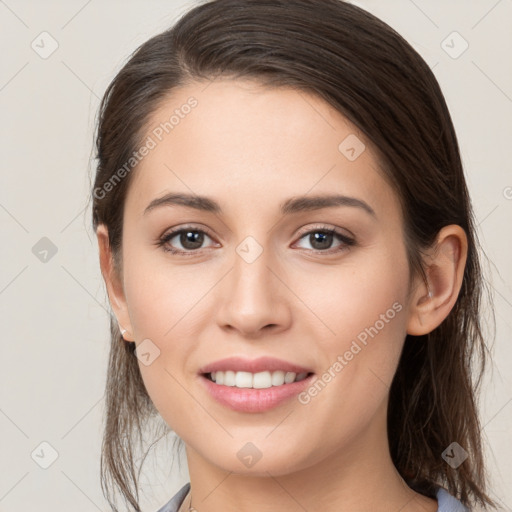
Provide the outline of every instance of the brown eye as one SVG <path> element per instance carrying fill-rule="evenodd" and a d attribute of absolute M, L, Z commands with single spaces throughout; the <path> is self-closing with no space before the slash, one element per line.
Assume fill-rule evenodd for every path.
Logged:
<path fill-rule="evenodd" d="M 202 249 L 206 238 L 212 239 L 205 231 L 197 228 L 185 227 L 170 232 L 166 234 L 159 240 L 158 245 L 163 247 L 165 251 L 177 254 L 192 253 Z"/>
<path fill-rule="evenodd" d="M 311 245 L 311 250 L 321 252 L 335 252 L 342 251 L 355 244 L 355 240 L 331 228 L 323 228 L 309 231 L 301 236 L 300 240 L 304 240 Z M 339 243 L 333 248 L 333 244 L 337 239 Z M 308 247 L 298 246 L 302 248 L 309 249 Z"/>
<path fill-rule="evenodd" d="M 200 248 L 203 243 L 204 239 L 204 232 L 187 230 L 179 233 L 179 241 L 185 249 L 191 250 Z"/>
<path fill-rule="evenodd" d="M 319 250 L 325 249 L 329 249 L 333 243 L 334 237 L 332 233 L 318 232 L 314 232 L 316 233 L 309 234 L 309 241 L 314 249 Z"/>

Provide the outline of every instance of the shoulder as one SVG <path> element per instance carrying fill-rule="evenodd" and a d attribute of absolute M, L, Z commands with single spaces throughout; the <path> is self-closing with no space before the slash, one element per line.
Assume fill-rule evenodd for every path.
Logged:
<path fill-rule="evenodd" d="M 438 503 L 438 512 L 469 512 L 469 509 L 464 506 L 457 498 L 448 493 L 448 491 L 441 487 L 439 487 L 436 496 Z"/>
<path fill-rule="evenodd" d="M 177 512 L 183 501 L 190 488 L 190 482 L 188 482 L 174 495 L 170 501 L 156 512 Z"/>

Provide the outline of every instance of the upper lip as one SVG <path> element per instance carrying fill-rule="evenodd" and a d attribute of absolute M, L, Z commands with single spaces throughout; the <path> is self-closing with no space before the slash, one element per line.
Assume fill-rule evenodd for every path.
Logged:
<path fill-rule="evenodd" d="M 244 371 L 252 373 L 256 373 L 264 371 L 275 371 L 280 370 L 288 372 L 301 373 L 309 373 L 311 370 L 296 364 L 283 360 L 271 357 L 265 356 L 255 359 L 246 359 L 239 357 L 231 357 L 219 360 L 206 365 L 199 370 L 199 373 L 209 373 L 219 371 Z"/>

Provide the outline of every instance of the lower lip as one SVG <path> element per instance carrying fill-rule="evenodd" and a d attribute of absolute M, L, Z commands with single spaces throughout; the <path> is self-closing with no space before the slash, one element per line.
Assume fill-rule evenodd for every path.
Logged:
<path fill-rule="evenodd" d="M 219 385 L 209 379 L 204 375 L 200 375 L 200 378 L 210 395 L 221 404 L 233 410 L 241 412 L 263 412 L 278 406 L 287 400 L 303 391 L 312 381 L 314 374 L 312 374 L 300 381 L 262 389 L 246 388 L 239 388 L 232 386 Z"/>

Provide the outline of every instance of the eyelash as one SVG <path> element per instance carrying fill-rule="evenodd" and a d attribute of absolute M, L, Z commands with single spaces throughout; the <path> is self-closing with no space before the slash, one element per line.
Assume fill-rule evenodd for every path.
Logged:
<path fill-rule="evenodd" d="M 351 246 L 355 245 L 356 243 L 355 239 L 351 238 L 337 230 L 328 226 L 319 226 L 302 233 L 299 237 L 299 241 L 307 235 L 318 232 L 329 235 L 333 235 L 339 239 L 343 244 L 333 250 L 332 248 L 324 250 L 312 249 L 301 249 L 309 252 L 320 253 L 325 253 L 329 254 L 338 253 L 345 251 Z M 184 251 L 167 246 L 168 242 L 176 236 L 184 232 L 203 233 L 213 239 L 213 236 L 205 229 L 200 229 L 193 226 L 184 226 L 163 235 L 157 242 L 157 246 L 162 248 L 166 252 L 187 257 L 196 255 L 201 249 L 189 250 Z"/>

